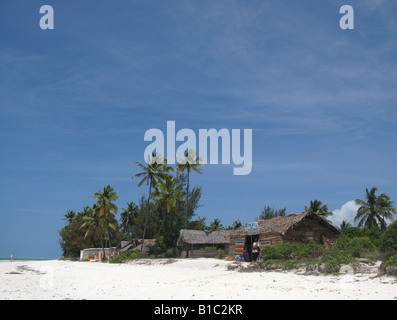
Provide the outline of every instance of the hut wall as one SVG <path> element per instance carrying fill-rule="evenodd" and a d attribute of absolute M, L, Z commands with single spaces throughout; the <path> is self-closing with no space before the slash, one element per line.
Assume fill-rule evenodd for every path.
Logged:
<path fill-rule="evenodd" d="M 87 248 L 89 249 L 84 249 L 80 251 L 80 260 L 84 261 L 89 260 L 98 260 L 102 258 L 103 253 L 103 249 L 101 248 Z M 110 253 L 109 248 L 105 248 L 105 253 L 107 257 L 111 254 Z M 116 252 L 116 248 L 114 246 L 112 249 L 112 253 L 114 256 Z"/>
<path fill-rule="evenodd" d="M 267 234 L 261 234 L 259 235 L 259 239 L 260 247 L 267 246 L 274 246 L 282 244 L 284 241 L 282 236 L 278 233 L 269 233 Z"/>
<path fill-rule="evenodd" d="M 243 248 L 241 248 L 241 245 L 244 246 L 245 240 L 245 235 L 232 235 L 230 238 L 229 250 L 229 254 L 236 255 L 242 255 L 243 253 Z"/>
<path fill-rule="evenodd" d="M 301 242 L 306 243 L 312 240 L 322 244 L 326 244 L 328 246 L 332 245 L 336 241 L 337 235 L 334 231 L 326 227 L 316 220 L 312 219 L 305 219 L 304 221 L 287 232 L 284 237 L 284 242 Z"/>

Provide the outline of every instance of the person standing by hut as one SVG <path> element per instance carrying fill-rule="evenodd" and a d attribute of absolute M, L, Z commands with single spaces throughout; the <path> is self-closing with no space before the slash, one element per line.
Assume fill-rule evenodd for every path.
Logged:
<path fill-rule="evenodd" d="M 254 243 L 253 241 L 252 254 L 252 260 L 256 261 L 259 255 L 260 251 L 259 241 L 255 241 Z"/>

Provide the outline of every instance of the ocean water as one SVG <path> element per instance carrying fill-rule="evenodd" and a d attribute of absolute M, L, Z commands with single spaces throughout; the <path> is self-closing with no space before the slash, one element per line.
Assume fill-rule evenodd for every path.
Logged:
<path fill-rule="evenodd" d="M 42 261 L 53 260 L 55 259 L 39 258 L 30 258 L 18 257 L 14 257 L 13 260 L 16 261 Z M 0 257 L 0 261 L 9 261 L 11 260 L 10 257 Z"/>

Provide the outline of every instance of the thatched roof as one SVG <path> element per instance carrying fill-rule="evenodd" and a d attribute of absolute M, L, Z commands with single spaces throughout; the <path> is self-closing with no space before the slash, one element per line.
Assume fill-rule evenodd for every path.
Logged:
<path fill-rule="evenodd" d="M 312 219 L 316 220 L 325 227 L 330 229 L 336 233 L 340 233 L 340 231 L 331 224 L 317 214 L 315 213 L 306 212 L 301 214 L 293 214 L 286 216 L 282 216 L 267 220 L 258 220 L 259 228 L 259 233 L 263 234 L 270 233 L 278 233 L 284 236 L 287 232 L 297 226 L 306 219 Z M 233 235 L 246 235 L 245 226 L 231 233 Z"/>
<path fill-rule="evenodd" d="M 230 242 L 230 231 L 217 231 L 209 232 L 197 230 L 182 229 L 177 243 L 178 246 L 182 246 L 183 244 L 198 245 L 206 244 L 210 245 L 219 244 L 225 244 Z"/>

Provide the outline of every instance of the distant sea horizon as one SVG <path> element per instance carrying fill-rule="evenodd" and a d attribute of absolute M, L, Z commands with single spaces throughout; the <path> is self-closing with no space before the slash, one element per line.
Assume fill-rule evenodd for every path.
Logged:
<path fill-rule="evenodd" d="M 52 260 L 56 260 L 58 259 L 44 258 L 35 258 L 17 257 L 13 257 L 13 261 L 41 261 Z M 0 257 L 0 261 L 11 261 L 10 257 Z"/>

